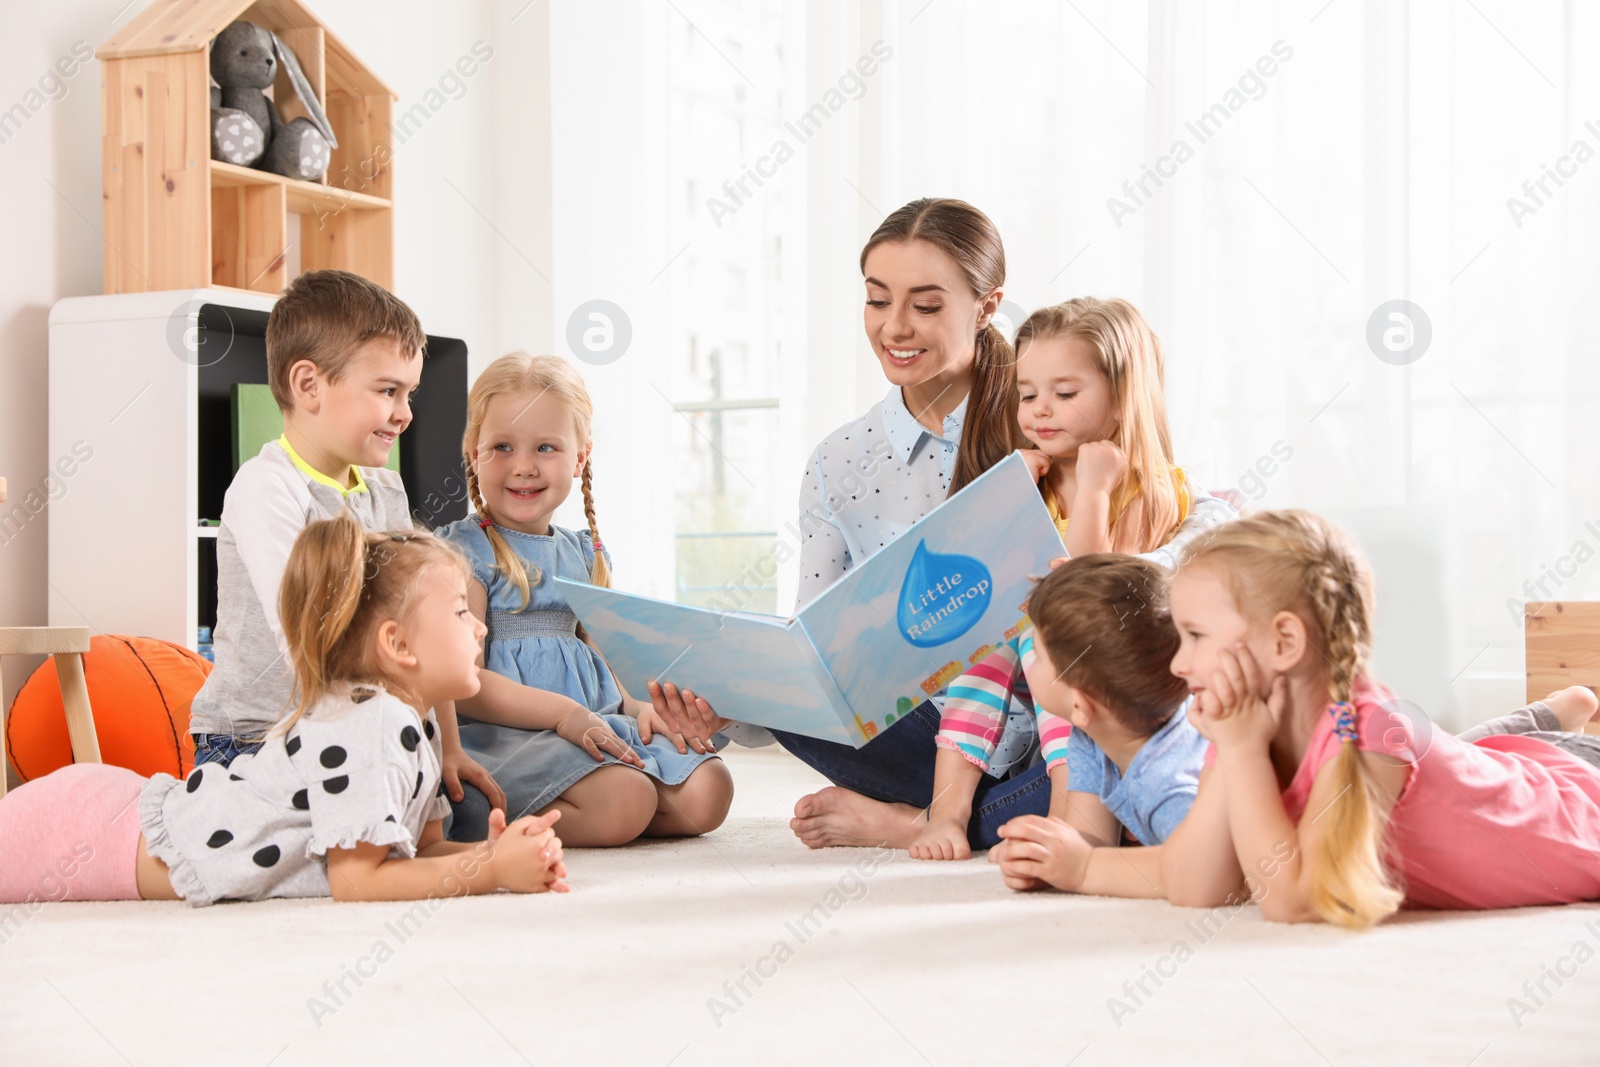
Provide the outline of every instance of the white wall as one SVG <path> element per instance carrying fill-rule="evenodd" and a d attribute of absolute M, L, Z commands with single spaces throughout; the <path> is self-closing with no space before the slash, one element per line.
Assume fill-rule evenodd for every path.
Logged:
<path fill-rule="evenodd" d="M 41 487 L 53 458 L 47 455 L 47 321 L 50 308 L 58 298 L 101 292 L 100 119 L 98 63 L 92 60 L 65 83 L 64 96 L 46 103 L 0 146 L 0 192 L 4 238 L 0 243 L 0 476 L 8 478 L 8 510 Z M 8 11 L 8 31 L 0 37 L 0 111 L 22 102 L 58 58 L 72 53 L 75 41 L 90 50 L 112 34 L 115 5 L 75 0 Z M 0 625 L 43 625 L 46 621 L 46 514 L 39 514 L 14 535 L 0 532 Z M 38 660 L 21 657 L 6 659 L 2 698 L 7 704 Z"/>
<path fill-rule="evenodd" d="M 64 96 L 46 103 L 0 147 L 0 204 L 4 204 L 0 245 L 0 476 L 9 479 L 10 506 L 41 485 L 53 456 L 47 456 L 47 317 L 57 299 L 102 292 L 99 63 L 92 61 L 66 83 Z M 497 53 L 471 77 L 443 87 L 444 104 L 396 151 L 396 291 L 414 307 L 427 330 L 467 341 L 475 372 L 498 351 L 499 240 L 483 216 L 495 217 L 493 82 L 505 62 Z M 416 0 L 313 0 L 315 12 L 400 95 L 400 110 L 423 98 L 479 40 L 493 44 L 492 5 L 486 0 L 453 0 L 448 5 Z M 0 35 L 0 111 L 24 99 L 43 73 L 79 41 L 94 49 L 145 5 L 137 2 L 119 14 L 117 2 L 63 0 L 8 8 L 6 33 Z M 46 515 L 41 515 L 0 546 L 0 625 L 46 624 Z M 7 705 L 37 660 L 7 659 L 1 698 Z M 115 549 L 114 523 L 107 523 L 106 549 Z"/>
<path fill-rule="evenodd" d="M 489 0 L 452 0 L 448 5 L 421 0 L 313 0 L 308 6 L 399 94 L 396 117 L 435 90 L 445 102 L 395 149 L 396 292 L 413 307 L 428 332 L 465 339 L 471 355 L 473 375 L 497 350 L 497 279 L 501 242 L 485 218 L 496 217 L 496 184 L 492 165 L 495 136 L 494 86 L 506 59 L 494 49 L 494 31 Z M 480 42 L 493 53 L 470 77 L 461 78 L 455 64 Z"/>

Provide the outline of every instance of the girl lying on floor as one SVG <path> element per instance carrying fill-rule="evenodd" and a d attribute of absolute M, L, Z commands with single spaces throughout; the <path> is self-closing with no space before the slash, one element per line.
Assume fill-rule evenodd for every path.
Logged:
<path fill-rule="evenodd" d="M 475 658 L 484 630 L 467 606 L 467 563 L 440 540 L 426 533 L 368 534 L 350 514 L 308 525 L 294 544 L 281 588 L 280 612 L 293 661 L 299 704 L 255 754 L 197 767 L 183 781 L 161 773 L 147 780 L 127 768 L 77 763 L 23 785 L 0 801 L 0 901 L 182 899 L 193 905 L 282 897 L 331 896 L 339 900 L 408 900 L 499 890 L 535 892 L 566 890 L 562 845 L 551 828 L 560 813 L 518 819 L 508 826 L 497 809 L 486 841 L 472 844 L 443 842 L 440 821 L 450 808 L 441 788 L 441 740 L 432 707 L 478 692 Z"/>
<path fill-rule="evenodd" d="M 1457 737 L 1402 715 L 1392 695 L 1366 675 L 1374 587 L 1367 564 L 1340 529 L 1308 511 L 1274 511 L 1225 525 L 1187 556 L 1172 582 L 1169 602 L 1181 643 L 1170 667 L 1193 694 L 1188 717 L 1212 744 L 1190 813 L 1161 847 L 1156 868 L 1164 894 L 1176 905 L 1215 907 L 1249 893 L 1270 921 L 1326 921 L 1353 928 L 1370 926 L 1405 907 L 1480 909 L 1600 900 L 1600 739 L 1572 732 L 1596 712 L 1595 694 L 1576 686 Z M 1081 888 L 1098 850 L 1072 827 L 1016 820 L 1001 831 L 1008 840 L 989 855 L 1014 887 Z"/>

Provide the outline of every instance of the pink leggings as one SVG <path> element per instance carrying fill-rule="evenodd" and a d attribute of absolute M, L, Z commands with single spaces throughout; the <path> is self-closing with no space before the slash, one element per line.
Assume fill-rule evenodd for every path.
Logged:
<path fill-rule="evenodd" d="M 146 779 L 129 769 L 99 764 L 73 764 L 22 785 L 0 799 L 0 903 L 11 904 L 71 900 L 137 900 L 137 852 L 141 832 L 138 801 Z"/>

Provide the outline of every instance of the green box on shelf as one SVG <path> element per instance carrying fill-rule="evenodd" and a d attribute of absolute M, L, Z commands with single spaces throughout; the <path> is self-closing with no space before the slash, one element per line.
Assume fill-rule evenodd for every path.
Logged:
<path fill-rule="evenodd" d="M 278 439 L 284 431 L 282 414 L 271 394 L 270 387 L 264 384 L 236 384 L 232 386 L 233 468 L 236 473 L 244 460 L 257 455 L 265 444 Z M 386 467 L 400 473 L 400 447 L 391 448 Z"/>

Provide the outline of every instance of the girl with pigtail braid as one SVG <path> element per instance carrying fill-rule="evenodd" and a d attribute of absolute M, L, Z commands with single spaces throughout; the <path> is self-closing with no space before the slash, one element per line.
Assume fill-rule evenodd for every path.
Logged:
<path fill-rule="evenodd" d="M 471 514 L 437 531 L 471 560 L 473 573 L 468 592 L 471 608 L 486 625 L 481 692 L 458 705 L 462 747 L 491 769 L 506 795 L 507 815 L 560 810 L 564 842 L 588 847 L 626 844 L 642 836 L 694 836 L 719 827 L 731 805 L 732 779 L 713 749 L 698 745 L 692 753 L 681 737 L 664 730 L 650 704 L 625 694 L 555 585 L 555 577 L 609 586 L 610 563 L 601 539 L 593 493 L 592 403 L 578 372 L 565 359 L 517 352 L 496 360 L 478 377 L 469 394 L 463 449 Z M 454 811 L 453 837 L 466 841 L 483 835 L 490 808 L 481 794 L 469 789 Z M 587 529 L 574 531 L 553 524 L 552 517 L 570 495 L 576 481 L 580 487 Z"/>
<path fill-rule="evenodd" d="M 1368 674 L 1374 592 L 1370 569 L 1348 537 L 1334 525 L 1308 511 L 1265 511 L 1223 526 L 1188 552 L 1170 588 L 1170 607 L 1181 641 L 1171 667 L 1195 695 L 1189 717 L 1213 746 L 1189 815 L 1163 846 L 1160 877 L 1173 904 L 1212 907 L 1250 897 L 1269 920 L 1326 921 L 1350 928 L 1368 928 L 1403 907 L 1479 909 L 1600 899 L 1600 740 L 1573 732 L 1597 710 L 1595 694 L 1575 686 L 1456 737 L 1414 717 Z"/>

